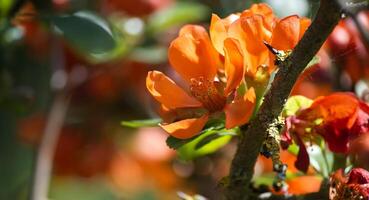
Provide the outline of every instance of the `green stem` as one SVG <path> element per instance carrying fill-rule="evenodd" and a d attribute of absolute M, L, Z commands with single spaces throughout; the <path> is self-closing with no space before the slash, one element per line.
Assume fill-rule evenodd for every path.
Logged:
<path fill-rule="evenodd" d="M 330 173 L 331 165 L 330 167 L 328 159 L 327 157 L 326 148 L 322 147 L 324 148 L 321 148 L 323 158 L 326 165 L 326 173 L 323 173 L 324 178 L 325 177 L 328 177 Z"/>
<path fill-rule="evenodd" d="M 347 156 L 343 154 L 341 154 L 335 153 L 334 156 L 334 161 L 332 170 L 335 171 L 339 169 L 344 169 L 346 166 Z"/>

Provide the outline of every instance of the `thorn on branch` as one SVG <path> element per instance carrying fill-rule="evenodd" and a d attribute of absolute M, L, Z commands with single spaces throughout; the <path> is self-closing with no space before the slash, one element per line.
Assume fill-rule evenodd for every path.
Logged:
<path fill-rule="evenodd" d="M 263 41 L 264 45 L 268 48 L 269 51 L 275 55 L 279 54 L 278 53 L 278 50 L 274 48 L 268 43 L 265 41 Z"/>
<path fill-rule="evenodd" d="M 263 41 L 264 45 L 267 47 L 270 52 L 276 56 L 276 59 L 274 64 L 278 66 L 281 62 L 285 61 L 291 53 L 293 51 L 289 50 L 285 51 L 281 50 L 278 50 L 273 47 L 268 43 L 265 41 Z"/>

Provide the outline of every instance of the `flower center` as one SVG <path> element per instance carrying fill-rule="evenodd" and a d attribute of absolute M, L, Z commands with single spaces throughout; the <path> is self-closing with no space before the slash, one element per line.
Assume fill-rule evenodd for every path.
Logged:
<path fill-rule="evenodd" d="M 195 78 L 191 79 L 190 91 L 193 96 L 202 103 L 205 108 L 211 112 L 221 111 L 224 107 L 226 103 L 226 98 L 218 92 L 218 91 L 213 81 L 208 80 L 203 77 L 198 77 L 200 78 Z"/>

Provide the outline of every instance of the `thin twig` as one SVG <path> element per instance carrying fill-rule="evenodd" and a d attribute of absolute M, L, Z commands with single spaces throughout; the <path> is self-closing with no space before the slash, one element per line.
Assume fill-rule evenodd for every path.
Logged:
<path fill-rule="evenodd" d="M 341 0 L 337 0 L 337 1 L 343 9 L 343 11 L 346 15 L 352 19 L 360 34 L 365 46 L 369 49 L 369 32 L 363 25 L 360 21 L 358 17 L 358 15 L 361 11 L 368 10 L 369 10 L 369 3 L 368 1 L 364 1 L 355 3 L 350 3 L 346 5 L 344 4 L 346 3 Z"/>
<path fill-rule="evenodd" d="M 58 88 L 53 88 L 56 92 L 52 105 L 51 105 L 47 121 L 38 149 L 35 162 L 34 160 L 34 170 L 32 180 L 32 186 L 29 198 L 31 200 L 48 200 L 48 194 L 50 182 L 52 174 L 53 159 L 57 143 L 67 112 L 69 104 L 70 98 L 70 88 L 69 84 L 68 77 L 63 77 L 66 78 L 65 85 L 59 85 Z M 54 37 L 51 43 L 51 66 L 53 69 L 54 73 L 59 70 L 64 70 L 65 67 L 63 50 L 62 49 L 59 41 Z"/>
<path fill-rule="evenodd" d="M 225 194 L 225 198 L 229 200 L 239 200 L 248 199 L 250 192 L 248 188 L 254 172 L 254 167 L 262 145 L 268 131 L 275 130 L 272 126 L 276 123 L 286 101 L 296 80 L 305 67 L 321 47 L 326 39 L 340 20 L 341 14 L 340 8 L 335 1 L 329 0 L 321 0 L 320 7 L 316 17 L 301 40 L 295 48 L 289 58 L 279 64 L 280 69 L 275 78 L 270 89 L 266 95 L 263 103 L 256 117 L 250 123 L 250 125 L 239 142 L 237 151 L 232 162 L 229 177 L 229 181 L 226 188 Z"/>
<path fill-rule="evenodd" d="M 50 179 L 52 172 L 52 164 L 55 150 L 61 129 L 64 121 L 68 106 L 69 102 L 69 97 L 62 93 L 56 96 L 55 100 L 51 108 L 46 126 L 44 132 L 42 140 L 39 147 L 37 156 L 36 161 L 36 165 L 34 175 L 34 179 L 31 200 L 47 200 L 49 187 Z"/>

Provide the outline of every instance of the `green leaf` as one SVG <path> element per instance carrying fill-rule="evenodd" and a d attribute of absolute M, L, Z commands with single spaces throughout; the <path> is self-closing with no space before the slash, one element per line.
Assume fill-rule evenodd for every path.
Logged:
<path fill-rule="evenodd" d="M 215 134 L 212 134 L 208 135 L 205 137 L 195 145 L 195 150 L 199 149 L 206 145 L 212 141 L 221 137 L 228 135 L 233 136 L 237 136 L 236 130 L 234 129 L 227 130 L 225 129 L 221 131 L 214 130 Z"/>
<path fill-rule="evenodd" d="M 289 150 L 287 151 L 296 156 L 297 156 L 297 155 L 299 151 L 299 147 L 296 143 L 292 143 L 288 148 L 287 150 Z"/>
<path fill-rule="evenodd" d="M 204 128 L 200 133 L 193 137 L 188 139 L 179 139 L 172 136 L 167 137 L 166 143 L 168 147 L 176 150 L 184 146 L 189 143 L 196 141 L 195 144 L 195 150 L 199 149 L 213 140 L 217 139 L 224 136 L 232 136 L 237 135 L 238 128 L 228 130 L 224 128 L 224 120 L 221 119 L 222 117 L 215 119 L 210 119 L 206 124 Z"/>
<path fill-rule="evenodd" d="M 313 101 L 310 99 L 303 96 L 297 95 L 295 96 L 293 96 L 288 99 L 282 113 L 283 113 L 283 116 L 288 116 L 295 115 L 298 110 L 303 109 L 309 107 L 312 103 Z"/>
<path fill-rule="evenodd" d="M 320 62 L 320 58 L 318 56 L 314 56 L 312 59 L 305 68 L 304 70 L 306 70 L 312 66 L 313 66 L 319 63 Z"/>
<path fill-rule="evenodd" d="M 190 160 L 195 158 L 201 156 L 212 153 L 222 147 L 229 142 L 231 138 L 239 133 L 239 128 L 229 129 L 224 129 L 224 120 L 212 119 L 205 125 L 205 129 L 195 136 L 191 138 L 187 139 L 179 139 L 172 136 L 169 136 L 166 141 L 167 145 L 172 149 L 176 149 L 178 154 L 181 159 L 186 160 Z"/>
<path fill-rule="evenodd" d="M 122 44 L 118 45 L 118 39 L 111 28 L 109 24 L 103 19 L 95 14 L 91 12 L 85 11 L 80 11 L 70 15 L 55 16 L 50 19 L 55 28 L 55 32 L 59 34 L 65 38 L 75 49 L 81 53 L 90 57 L 97 60 L 102 59 L 108 56 L 118 49 L 122 48 Z"/>
<path fill-rule="evenodd" d="M 148 26 L 148 31 L 154 33 L 158 33 L 164 31 L 173 26 L 178 26 L 182 25 L 186 23 L 197 22 L 208 18 L 210 11 L 207 7 L 199 3 L 193 2 L 178 2 L 174 4 L 174 5 L 155 13 L 149 17 Z"/>
<path fill-rule="evenodd" d="M 276 176 L 275 173 L 267 173 L 263 174 L 259 176 L 257 176 L 253 178 L 253 183 L 256 185 L 254 186 L 266 185 L 270 186 L 272 185 L 274 181 Z"/>
<path fill-rule="evenodd" d="M 212 153 L 216 151 L 220 148 L 227 144 L 231 139 L 233 135 L 234 134 L 226 134 L 226 135 L 214 138 L 212 140 L 204 142 L 203 145 L 199 144 L 198 148 L 196 148 L 199 143 L 210 136 L 218 133 L 220 131 L 214 130 L 209 130 L 195 138 L 191 141 L 181 146 L 177 151 L 180 158 L 184 160 L 189 160 L 208 154 Z"/>
<path fill-rule="evenodd" d="M 169 136 L 166 141 L 167 146 L 172 149 L 178 149 L 188 143 L 192 141 L 196 138 L 200 136 L 201 135 L 197 135 L 193 137 L 188 139 L 179 139 L 172 136 Z"/>
<path fill-rule="evenodd" d="M 166 141 L 166 143 L 168 147 L 173 149 L 177 149 L 190 142 L 194 140 L 201 135 L 205 133 L 210 131 L 222 129 L 224 128 L 224 124 L 217 120 L 209 120 L 202 131 L 197 135 L 191 138 L 187 139 L 179 139 L 172 136 L 169 136 Z"/>
<path fill-rule="evenodd" d="M 132 128 L 149 127 L 157 126 L 161 121 L 161 119 L 147 119 L 145 120 L 140 120 L 126 121 L 122 121 L 121 124 L 122 126 Z"/>

